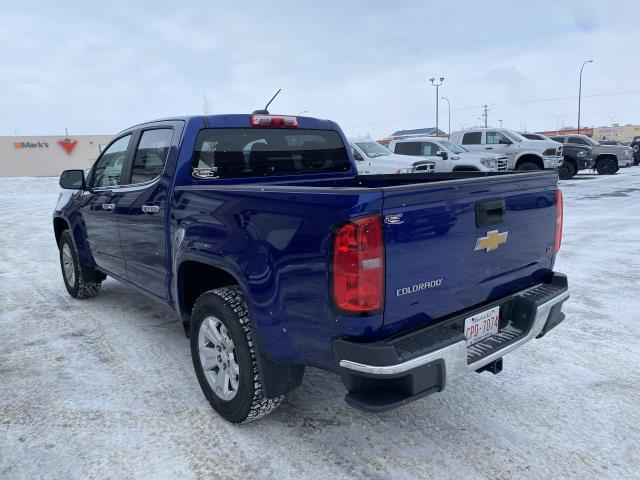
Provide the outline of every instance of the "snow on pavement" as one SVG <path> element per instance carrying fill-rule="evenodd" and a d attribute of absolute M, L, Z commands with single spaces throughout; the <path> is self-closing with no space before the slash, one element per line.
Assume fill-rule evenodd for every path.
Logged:
<path fill-rule="evenodd" d="M 57 179 L 0 179 L 0 479 L 153 478 L 257 478 L 406 479 L 421 478 L 490 479 L 533 478 L 637 478 L 640 474 L 640 252 L 640 168 L 635 167 L 610 177 L 580 175 L 574 180 L 561 182 L 565 197 L 565 234 L 557 269 L 569 275 L 572 298 L 564 307 L 568 319 L 547 336 L 505 357 L 505 370 L 499 375 L 470 375 L 447 387 L 446 391 L 385 414 L 371 416 L 352 409 L 343 402 L 344 388 L 337 377 L 309 368 L 303 384 L 272 415 L 246 426 L 231 426 L 216 415 L 203 397 L 192 369 L 188 344 L 174 313 L 114 281 L 106 281 L 98 298 L 80 301 L 70 299 L 62 283 L 50 215 L 58 194 Z"/>

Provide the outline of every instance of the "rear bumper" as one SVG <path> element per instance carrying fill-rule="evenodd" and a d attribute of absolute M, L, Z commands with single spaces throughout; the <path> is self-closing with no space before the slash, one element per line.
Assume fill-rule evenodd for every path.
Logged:
<path fill-rule="evenodd" d="M 619 156 L 618 159 L 618 166 L 621 167 L 627 167 L 632 165 L 633 163 L 633 156 L 624 156 L 626 157 Z"/>
<path fill-rule="evenodd" d="M 339 373 L 348 391 L 346 398 L 347 403 L 362 410 L 374 412 L 385 411 L 444 389 L 447 383 L 488 365 L 533 339 L 541 337 L 564 320 L 564 315 L 561 311 L 562 303 L 570 297 L 566 276 L 555 273 L 550 283 L 543 283 L 418 331 L 383 341 L 365 344 L 340 340 L 334 340 L 334 351 Z M 465 318 L 497 305 L 501 306 L 501 316 L 499 333 L 468 348 L 463 335 Z"/>

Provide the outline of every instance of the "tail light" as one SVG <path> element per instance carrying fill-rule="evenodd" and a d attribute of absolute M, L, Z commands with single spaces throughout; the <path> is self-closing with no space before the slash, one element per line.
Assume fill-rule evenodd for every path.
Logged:
<path fill-rule="evenodd" d="M 556 192 L 556 226 L 554 248 L 554 252 L 557 253 L 561 246 L 563 226 L 563 196 L 561 190 L 557 189 Z"/>
<path fill-rule="evenodd" d="M 362 313 L 375 313 L 382 310 L 384 303 L 384 256 L 381 220 L 379 216 L 373 216 L 360 219 L 347 223 L 338 228 L 335 234 L 333 249 L 333 296 L 336 307 L 345 312 L 353 314 Z"/>
<path fill-rule="evenodd" d="M 297 117 L 293 116 L 285 116 L 263 115 L 255 115 L 255 114 L 251 116 L 251 127 L 282 128 L 298 128 L 298 124 Z"/>

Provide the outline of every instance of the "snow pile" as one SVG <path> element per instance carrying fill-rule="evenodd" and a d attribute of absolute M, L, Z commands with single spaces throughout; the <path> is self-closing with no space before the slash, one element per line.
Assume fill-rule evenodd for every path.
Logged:
<path fill-rule="evenodd" d="M 507 356 L 502 375 L 471 375 L 449 386 L 446 391 L 380 416 L 367 415 L 347 407 L 343 401 L 344 389 L 337 377 L 308 368 L 303 386 L 289 395 L 279 410 L 258 423 L 237 427 L 223 422 L 208 406 L 193 374 L 188 345 L 175 314 L 109 279 L 98 298 L 74 302 L 65 291 L 60 274 L 50 215 L 58 194 L 57 179 L 0 179 L 0 440 L 0 479 L 63 478 L 276 478 L 280 479 L 425 478 L 475 479 L 480 478 L 638 478 L 640 467 L 640 270 L 640 168 L 630 168 L 611 178 L 583 175 L 562 183 L 565 199 L 565 235 L 557 269 L 569 274 L 572 298 L 565 306 L 567 320 L 549 335 Z"/>

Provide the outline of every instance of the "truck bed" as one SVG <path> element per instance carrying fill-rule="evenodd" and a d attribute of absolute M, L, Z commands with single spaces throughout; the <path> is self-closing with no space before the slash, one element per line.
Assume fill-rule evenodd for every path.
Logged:
<path fill-rule="evenodd" d="M 195 251 L 215 264 L 231 265 L 238 279 L 245 278 L 252 317 L 263 337 L 261 344 L 270 358 L 288 363 L 303 362 L 331 370 L 335 368 L 330 345 L 333 338 L 372 342 L 437 322 L 462 310 L 482 305 L 543 280 L 551 275 L 554 255 L 556 173 L 550 172 L 503 173 L 460 172 L 447 174 L 354 176 L 310 179 L 272 178 L 252 183 L 228 181 L 201 181 L 175 187 L 172 213 L 172 238 L 183 237 L 183 244 L 174 247 L 175 262 Z M 346 220 L 379 213 L 384 220 L 386 298 L 384 312 L 380 314 L 354 317 L 337 314 L 330 300 L 330 262 L 332 237 L 335 227 Z M 504 200 L 505 214 L 500 224 L 477 227 L 476 208 L 481 202 Z M 477 241 L 493 230 L 508 231 L 508 242 L 493 251 L 474 251 Z"/>

